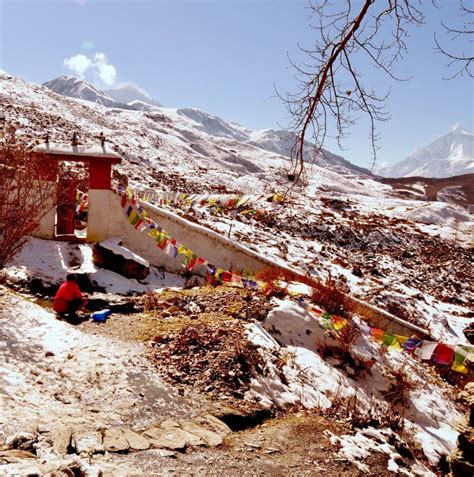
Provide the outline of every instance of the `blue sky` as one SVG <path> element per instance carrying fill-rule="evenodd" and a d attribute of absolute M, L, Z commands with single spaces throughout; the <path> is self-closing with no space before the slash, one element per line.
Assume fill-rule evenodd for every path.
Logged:
<path fill-rule="evenodd" d="M 82 54 L 97 64 L 106 65 L 103 79 L 116 83 L 133 82 L 168 107 L 196 107 L 251 128 L 274 128 L 287 125 L 286 108 L 275 95 L 274 85 L 282 92 L 296 90 L 293 74 L 286 55 L 297 55 L 297 42 L 310 47 L 315 35 L 309 26 L 309 13 L 307 0 L 257 0 L 249 1 L 227 0 L 209 1 L 193 0 L 151 1 L 61 0 L 51 1 L 0 0 L 0 68 L 29 81 L 41 83 L 60 75 L 72 73 L 64 65 L 64 60 Z M 394 83 L 378 74 L 368 70 L 366 75 L 374 80 L 374 86 L 382 91 L 391 85 L 392 93 L 387 106 L 392 116 L 391 121 L 378 125 L 381 136 L 379 162 L 393 162 L 404 158 L 417 147 L 426 144 L 458 122 L 472 132 L 474 106 L 472 80 L 463 77 L 448 81 L 441 79 L 449 75 L 444 58 L 434 52 L 433 33 L 443 17 L 449 22 L 460 24 L 456 1 L 448 0 L 440 10 L 429 8 L 428 25 L 413 31 L 407 42 L 409 51 L 399 70 L 402 75 L 413 77 L 410 82 Z M 334 141 L 328 140 L 325 147 L 364 167 L 371 162 L 367 123 L 362 119 L 345 142 L 346 151 L 340 151 Z M 87 78 L 105 86 L 91 68 L 85 73 Z"/>

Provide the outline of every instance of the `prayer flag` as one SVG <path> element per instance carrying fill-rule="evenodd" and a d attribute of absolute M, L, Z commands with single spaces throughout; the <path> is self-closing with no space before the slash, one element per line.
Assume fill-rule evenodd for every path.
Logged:
<path fill-rule="evenodd" d="M 341 317 L 337 316 L 333 316 L 332 319 L 332 323 L 335 330 L 338 331 L 347 325 L 347 320 Z"/>
<path fill-rule="evenodd" d="M 208 273 L 212 276 L 214 276 L 216 272 L 216 267 L 214 265 L 207 263 L 207 269 Z"/>
<path fill-rule="evenodd" d="M 435 349 L 432 357 L 433 361 L 439 364 L 448 365 L 452 363 L 454 356 L 454 347 L 450 345 L 439 343 Z"/>
<path fill-rule="evenodd" d="M 454 361 L 452 365 L 452 369 L 463 374 L 467 374 L 468 370 L 464 363 L 466 359 L 470 353 L 470 349 L 474 349 L 466 346 L 457 345 L 455 348 L 455 352 Z"/>
<path fill-rule="evenodd" d="M 186 254 L 188 251 L 188 249 L 184 246 L 181 244 L 178 247 L 178 253 L 181 254 Z"/>
<path fill-rule="evenodd" d="M 370 336 L 372 333 L 372 329 L 364 322 L 362 322 L 359 326 L 360 329 L 363 335 L 368 336 Z"/>
<path fill-rule="evenodd" d="M 192 254 L 192 255 L 187 266 L 188 271 L 189 270 L 192 270 L 196 264 L 197 260 L 197 256 L 196 254 Z"/>
<path fill-rule="evenodd" d="M 242 287 L 242 278 L 240 276 L 233 274 L 232 273 L 232 278 L 231 282 L 238 286 Z"/>
<path fill-rule="evenodd" d="M 438 345 L 436 342 L 422 341 L 420 346 L 415 350 L 414 354 L 423 360 L 430 360 L 433 354 L 433 353 Z"/>
<path fill-rule="evenodd" d="M 383 345 L 386 346 L 390 346 L 393 342 L 395 338 L 395 336 L 389 333 L 384 333 L 383 341 Z"/>
<path fill-rule="evenodd" d="M 394 349 L 397 351 L 403 351 L 403 347 L 402 346 L 408 339 L 408 337 L 406 337 L 399 335 L 395 335 L 395 337 L 393 341 L 389 347 L 392 349 Z"/>
<path fill-rule="evenodd" d="M 136 230 L 137 229 L 143 224 L 143 221 L 140 217 L 139 219 L 135 225 Z"/>
<path fill-rule="evenodd" d="M 382 344 L 384 340 L 384 332 L 381 330 L 376 328 L 372 328 L 372 336 L 375 341 L 380 344 Z"/>
<path fill-rule="evenodd" d="M 402 346 L 405 351 L 409 353 L 413 352 L 415 349 L 422 341 L 421 339 L 414 337 L 412 337 L 405 341 Z"/>

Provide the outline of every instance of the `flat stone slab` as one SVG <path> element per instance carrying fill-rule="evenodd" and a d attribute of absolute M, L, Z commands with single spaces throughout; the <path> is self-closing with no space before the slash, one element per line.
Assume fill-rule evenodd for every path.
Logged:
<path fill-rule="evenodd" d="M 203 445 L 213 447 L 221 445 L 223 441 L 223 436 L 215 432 L 205 429 L 205 428 L 194 423 L 182 422 L 182 429 L 187 432 L 199 438 L 195 443 L 190 443 L 190 445 L 198 446 Z"/>
<path fill-rule="evenodd" d="M 105 449 L 110 452 L 123 452 L 128 451 L 130 446 L 125 433 L 121 428 L 110 428 L 105 431 L 103 441 L 103 445 Z"/>
<path fill-rule="evenodd" d="M 58 429 L 51 430 L 51 436 L 53 443 L 53 449 L 57 455 L 66 455 L 71 442 L 72 430 L 68 428 L 60 428 Z"/>
<path fill-rule="evenodd" d="M 77 431 L 72 434 L 71 442 L 76 451 L 78 454 L 85 453 L 90 454 L 99 453 L 103 453 L 105 450 L 103 443 L 102 436 L 100 432 L 96 431 Z"/>
<path fill-rule="evenodd" d="M 38 458 L 35 455 L 28 451 L 16 449 L 12 449 L 10 450 L 0 451 L 0 461 L 3 461 L 7 463 L 15 463 L 20 462 L 24 459 L 34 459 Z"/>
<path fill-rule="evenodd" d="M 164 448 L 174 450 L 183 450 L 188 446 L 189 437 L 186 432 L 178 428 L 165 430 L 157 427 L 153 427 L 146 430 L 143 434 L 148 440 L 153 447 L 160 448 Z"/>
<path fill-rule="evenodd" d="M 144 437 L 128 429 L 123 429 L 124 435 L 128 443 L 130 448 L 134 450 L 145 450 L 149 448 L 150 444 L 148 440 Z"/>

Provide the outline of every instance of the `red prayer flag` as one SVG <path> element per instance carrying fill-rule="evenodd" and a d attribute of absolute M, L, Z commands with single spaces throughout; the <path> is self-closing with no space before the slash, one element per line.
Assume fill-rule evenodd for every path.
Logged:
<path fill-rule="evenodd" d="M 445 365 L 449 365 L 452 363 L 454 356 L 454 346 L 439 343 L 435 349 L 432 356 L 433 361 L 439 364 Z"/>

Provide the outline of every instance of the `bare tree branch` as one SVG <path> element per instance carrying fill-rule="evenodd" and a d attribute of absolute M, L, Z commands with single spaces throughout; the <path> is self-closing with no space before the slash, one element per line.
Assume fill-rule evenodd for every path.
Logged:
<path fill-rule="evenodd" d="M 367 65 L 360 66 L 361 60 L 370 61 L 374 67 L 387 75 L 391 80 L 406 81 L 395 74 L 395 67 L 406 51 L 405 41 L 410 27 L 421 25 L 425 21 L 421 8 L 423 0 L 360 0 L 359 9 L 354 12 L 352 1 L 332 3 L 328 0 L 312 0 L 310 4 L 314 26 L 319 39 L 311 49 L 299 48 L 305 59 L 303 63 L 289 60 L 297 75 L 297 92 L 280 97 L 285 101 L 291 120 L 290 128 L 296 139 L 292 154 L 291 173 L 296 182 L 304 180 L 306 150 L 310 139 L 314 144 L 313 158 L 323 156 L 323 144 L 328 132 L 328 124 L 334 124 L 334 136 L 341 147 L 349 128 L 357 122 L 359 113 L 365 114 L 369 118 L 371 147 L 374 167 L 378 148 L 377 143 L 376 122 L 389 119 L 385 106 L 390 90 L 383 94 L 377 93 L 367 82 L 361 72 Z"/>
<path fill-rule="evenodd" d="M 447 65 L 448 68 L 455 67 L 454 74 L 444 79 L 452 79 L 458 76 L 462 76 L 466 73 L 470 78 L 474 77 L 474 72 L 472 68 L 474 64 L 474 52 L 472 46 L 469 50 L 469 53 L 461 52 L 455 52 L 451 49 L 447 49 L 443 44 L 447 41 L 461 40 L 468 43 L 472 43 L 474 38 L 474 9 L 467 8 L 463 0 L 461 0 L 459 9 L 464 20 L 462 27 L 458 27 L 450 26 L 443 22 L 441 24 L 448 38 L 443 41 L 439 39 L 437 34 L 434 35 L 434 40 L 436 45 L 437 51 L 446 56 L 448 60 Z"/>

